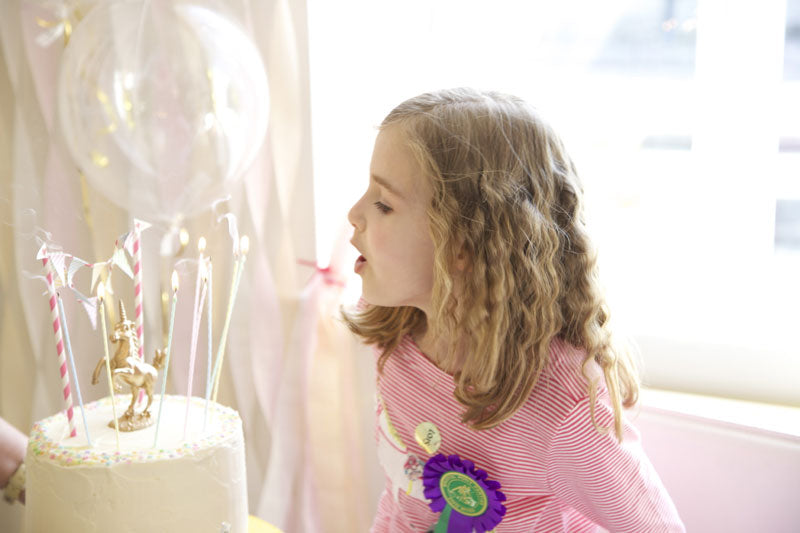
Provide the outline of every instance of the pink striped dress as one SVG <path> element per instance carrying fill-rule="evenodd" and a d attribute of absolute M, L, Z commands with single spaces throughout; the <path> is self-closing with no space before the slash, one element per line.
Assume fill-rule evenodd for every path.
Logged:
<path fill-rule="evenodd" d="M 602 435 L 592 426 L 586 382 L 580 371 L 584 353 L 558 339 L 552 343 L 550 362 L 526 403 L 507 421 L 489 430 L 473 431 L 459 421 L 464 408 L 453 398 L 454 384 L 452 377 L 435 366 L 419 349 L 410 337 L 406 337 L 388 360 L 378 380 L 376 439 L 379 459 L 387 477 L 372 528 L 373 532 L 424 532 L 432 529 L 439 516 L 428 508 L 418 473 L 430 456 L 416 441 L 413 431 L 422 422 L 432 422 L 441 434 L 441 445 L 437 453 L 457 454 L 488 473 L 488 477 L 501 483 L 507 511 L 496 532 L 643 532 L 685 531 L 676 509 L 657 474 L 642 449 L 638 431 L 625 420 L 623 444 L 618 443 L 612 431 Z M 605 388 L 601 388 L 596 410 L 597 421 L 603 426 L 613 426 L 613 413 L 608 403 Z M 597 366 L 592 369 L 595 376 L 603 377 Z"/>

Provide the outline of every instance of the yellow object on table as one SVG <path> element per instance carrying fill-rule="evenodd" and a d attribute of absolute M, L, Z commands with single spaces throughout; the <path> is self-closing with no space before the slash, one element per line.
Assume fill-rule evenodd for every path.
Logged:
<path fill-rule="evenodd" d="M 248 533 L 283 533 L 279 529 L 264 521 L 256 517 L 251 515 L 248 521 Z"/>

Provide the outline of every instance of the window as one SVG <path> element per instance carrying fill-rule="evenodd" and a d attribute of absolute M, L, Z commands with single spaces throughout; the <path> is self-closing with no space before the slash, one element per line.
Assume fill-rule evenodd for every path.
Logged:
<path fill-rule="evenodd" d="M 779 157 L 782 163 L 776 197 L 775 236 L 776 251 L 785 255 L 791 255 L 800 250 L 800 171 L 800 132 L 797 126 L 800 116 L 799 107 L 794 101 L 800 99 L 800 1 L 788 0 L 787 5 L 783 62 L 783 83 L 787 96 L 787 111 L 781 122 L 779 149 Z"/>
<path fill-rule="evenodd" d="M 800 364 L 791 334 L 800 324 L 800 19 L 800 0 L 755 3 L 684 0 L 525 2 L 436 1 L 364 2 L 309 2 L 313 135 L 320 258 L 328 258 L 337 230 L 330 221 L 342 219 L 365 185 L 375 127 L 395 103 L 426 90 L 463 85 L 512 91 L 539 107 L 564 139 L 586 185 L 589 221 L 600 250 L 602 272 L 617 325 L 640 342 L 648 384 L 672 389 L 800 405 Z"/>

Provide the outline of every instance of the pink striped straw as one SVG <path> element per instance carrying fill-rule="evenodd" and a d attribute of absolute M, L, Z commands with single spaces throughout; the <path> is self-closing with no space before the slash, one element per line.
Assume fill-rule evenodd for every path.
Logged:
<path fill-rule="evenodd" d="M 134 269 L 135 295 L 135 323 L 137 336 L 139 343 L 138 355 L 141 361 L 144 359 L 143 324 L 143 302 L 142 279 L 142 266 L 140 240 L 140 225 L 138 221 L 134 222 L 134 239 L 133 248 L 135 259 Z M 144 400 L 144 390 L 140 388 L 137 402 L 140 403 Z"/>
<path fill-rule="evenodd" d="M 50 299 L 49 301 L 57 352 L 63 389 L 63 395 L 70 433 L 70 437 L 75 437 L 77 434 L 75 424 L 73 417 L 73 407 L 69 377 L 62 336 L 61 325 L 57 307 L 57 298 L 54 285 L 54 270 L 50 261 L 46 246 L 44 249 L 43 265 L 46 270 L 46 275 L 48 291 Z"/>
<path fill-rule="evenodd" d="M 140 359 L 144 358 L 143 329 L 143 305 L 142 282 L 142 266 L 140 240 L 140 230 L 139 221 L 135 222 L 133 249 L 135 258 L 134 270 L 135 292 L 135 322 L 137 335 L 139 343 L 139 350 L 138 354 Z"/>

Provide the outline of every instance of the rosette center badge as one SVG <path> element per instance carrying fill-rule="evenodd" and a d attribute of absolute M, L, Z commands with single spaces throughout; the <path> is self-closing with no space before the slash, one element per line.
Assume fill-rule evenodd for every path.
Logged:
<path fill-rule="evenodd" d="M 504 493 L 500 491 L 501 486 L 499 482 L 489 479 L 486 471 L 476 468 L 474 463 L 455 454 L 447 456 L 440 453 L 432 457 L 426 462 L 423 473 L 424 496 L 429 500 L 429 508 L 436 513 L 440 513 L 439 518 L 434 528 L 434 533 L 484 533 L 493 530 L 502 520 L 507 510 L 502 502 L 506 500 Z"/>
<path fill-rule="evenodd" d="M 468 476 L 460 473 L 451 471 L 444 474 L 440 479 L 440 489 L 444 498 L 453 510 L 465 516 L 473 517 L 482 515 L 486 510 L 488 506 L 488 502 L 486 494 L 481 488 L 478 483 Z"/>

